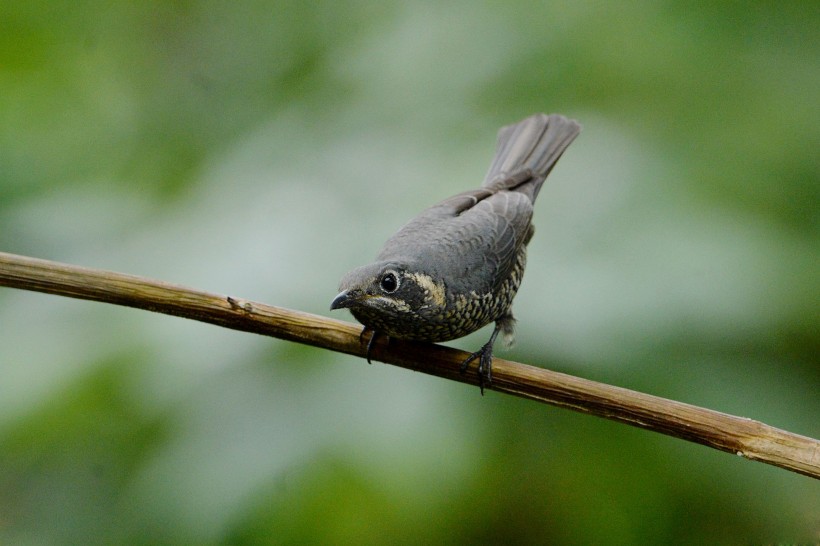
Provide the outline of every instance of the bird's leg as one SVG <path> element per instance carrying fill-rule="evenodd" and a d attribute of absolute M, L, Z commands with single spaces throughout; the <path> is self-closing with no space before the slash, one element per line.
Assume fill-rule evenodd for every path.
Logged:
<path fill-rule="evenodd" d="M 494 343 L 502 327 L 497 323 L 488 342 L 483 345 L 481 349 L 471 354 L 461 365 L 460 371 L 463 375 L 472 361 L 478 358 L 478 376 L 481 393 L 483 396 L 485 383 L 488 387 L 492 382 L 492 352 Z"/>

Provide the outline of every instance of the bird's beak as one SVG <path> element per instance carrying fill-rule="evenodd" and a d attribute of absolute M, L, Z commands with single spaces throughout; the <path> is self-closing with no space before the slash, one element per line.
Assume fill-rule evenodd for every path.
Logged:
<path fill-rule="evenodd" d="M 343 291 L 335 297 L 330 306 L 330 310 L 334 310 L 338 309 L 347 308 L 354 304 L 356 300 L 355 294 L 352 294 L 348 291 Z"/>

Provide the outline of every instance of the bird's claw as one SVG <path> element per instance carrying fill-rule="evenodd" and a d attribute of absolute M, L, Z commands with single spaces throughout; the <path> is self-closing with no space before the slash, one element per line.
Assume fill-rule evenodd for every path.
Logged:
<path fill-rule="evenodd" d="M 366 353 L 366 359 L 368 364 L 372 364 L 371 360 L 371 356 L 375 341 L 380 334 L 374 329 L 365 326 L 359 336 L 360 343 L 364 343 L 364 337 L 367 332 L 370 332 L 371 334 L 370 338 L 367 344 Z"/>
<path fill-rule="evenodd" d="M 463 375 L 468 368 L 469 364 L 474 360 L 478 359 L 478 369 L 477 369 L 480 391 L 483 396 L 485 385 L 489 387 L 492 382 L 492 353 L 493 345 L 492 340 L 481 347 L 481 349 L 469 355 L 461 365 L 460 371 Z"/>

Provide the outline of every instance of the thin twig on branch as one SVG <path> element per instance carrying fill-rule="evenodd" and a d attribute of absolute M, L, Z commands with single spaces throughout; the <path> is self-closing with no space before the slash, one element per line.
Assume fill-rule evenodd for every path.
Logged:
<path fill-rule="evenodd" d="M 820 479 L 820 441 L 769 426 L 760 422 L 506 360 L 494 358 L 492 390 L 587 413 L 680 438 Z M 5 286 L 121 305 L 202 321 L 237 330 L 251 332 L 363 357 L 366 349 L 360 339 L 361 326 L 324 317 L 230 297 L 212 294 L 158 281 L 114 272 L 85 268 L 0 252 L 0 286 Z M 456 381 L 476 384 L 475 374 L 462 375 L 458 369 L 468 354 L 448 347 L 394 340 L 387 344 L 380 340 L 373 351 L 376 360 Z"/>

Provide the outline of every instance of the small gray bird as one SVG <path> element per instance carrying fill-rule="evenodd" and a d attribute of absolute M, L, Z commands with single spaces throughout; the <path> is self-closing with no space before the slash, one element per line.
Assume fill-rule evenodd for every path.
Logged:
<path fill-rule="evenodd" d="M 521 282 L 526 263 L 526 246 L 535 232 L 531 222 L 534 202 L 545 179 L 565 150 L 579 134 L 581 127 L 577 122 L 560 115 L 535 114 L 517 123 L 502 128 L 498 135 L 496 155 L 480 188 L 453 196 L 427 209 L 406 224 L 385 243 L 375 262 L 350 271 L 341 279 L 339 295 L 331 302 L 331 309 L 349 308 L 354 317 L 364 325 L 362 336 L 369 330 L 372 334 L 367 349 L 368 362 L 377 335 L 428 342 L 441 342 L 465 336 L 494 321 L 495 328 L 488 342 L 464 361 L 461 371 L 465 372 L 470 362 L 478 358 L 478 374 L 481 391 L 492 382 L 492 353 L 494 342 L 500 332 L 506 345 L 510 345 L 514 337 L 514 320 L 511 309 L 513 300 Z"/>

